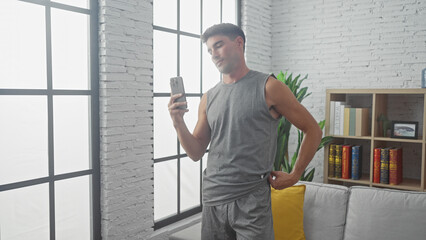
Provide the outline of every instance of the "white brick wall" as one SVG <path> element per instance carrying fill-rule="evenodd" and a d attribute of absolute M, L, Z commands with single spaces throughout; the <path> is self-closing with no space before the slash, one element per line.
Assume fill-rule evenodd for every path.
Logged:
<path fill-rule="evenodd" d="M 325 89 L 330 88 L 416 88 L 421 86 L 421 70 L 426 67 L 426 0 L 388 0 L 384 1 L 362 0 L 351 1 L 333 0 L 300 0 L 296 1 L 284 0 L 272 0 L 272 71 L 287 70 L 296 73 L 309 74 L 309 78 L 303 83 L 314 93 L 304 100 L 304 104 L 317 120 L 325 119 Z M 323 154 L 318 152 L 311 166 L 317 167 L 315 181 L 322 181 L 322 168 Z"/>
<path fill-rule="evenodd" d="M 242 28 L 246 35 L 246 59 L 248 67 L 255 70 L 267 73 L 271 73 L 271 61 L 272 57 L 271 38 L 271 14 L 272 0 L 241 0 L 242 15 Z"/>
<path fill-rule="evenodd" d="M 152 81 L 153 77 L 152 64 L 152 0 L 100 0 L 99 4 L 100 84 L 101 168 L 101 203 L 102 225 L 102 238 L 106 240 L 127 239 L 146 239 L 153 231 L 153 184 L 152 139 L 153 135 L 152 110 Z"/>

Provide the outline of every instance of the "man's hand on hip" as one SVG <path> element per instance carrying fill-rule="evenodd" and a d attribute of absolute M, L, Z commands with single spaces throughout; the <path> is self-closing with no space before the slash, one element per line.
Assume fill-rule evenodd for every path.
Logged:
<path fill-rule="evenodd" d="M 273 188 L 277 189 L 278 190 L 284 189 L 292 186 L 298 182 L 299 178 L 293 173 L 289 174 L 281 171 L 272 171 L 269 177 L 269 182 Z"/>

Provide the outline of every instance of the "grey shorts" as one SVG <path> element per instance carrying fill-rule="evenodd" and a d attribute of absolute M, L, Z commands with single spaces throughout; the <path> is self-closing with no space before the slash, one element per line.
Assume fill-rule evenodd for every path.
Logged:
<path fill-rule="evenodd" d="M 216 206 L 203 206 L 202 219 L 202 240 L 274 240 L 274 234 L 271 207 L 270 188 L 266 183 L 248 195 L 233 202 Z"/>

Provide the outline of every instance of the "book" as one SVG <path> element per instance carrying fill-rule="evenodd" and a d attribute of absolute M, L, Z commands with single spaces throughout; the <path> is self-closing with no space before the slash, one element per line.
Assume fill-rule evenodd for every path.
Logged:
<path fill-rule="evenodd" d="M 340 110 L 340 105 L 343 103 L 341 102 L 335 102 L 334 115 L 334 123 L 333 127 L 334 127 L 333 131 L 334 135 L 341 135 L 340 130 L 340 119 L 341 115 Z"/>
<path fill-rule="evenodd" d="M 400 170 L 397 175 L 399 178 L 398 182 L 401 183 L 403 180 L 403 151 L 401 147 L 400 150 L 398 152 L 398 166 L 397 166 Z"/>
<path fill-rule="evenodd" d="M 346 104 L 346 102 L 341 102 L 340 107 L 340 118 L 339 129 L 340 127 L 339 131 L 339 135 L 344 135 L 344 111 Z"/>
<path fill-rule="evenodd" d="M 334 134 L 335 118 L 335 108 L 336 102 L 334 101 L 330 101 L 330 109 L 329 124 L 330 128 L 329 126 L 329 135 L 334 135 L 335 133 Z"/>
<path fill-rule="evenodd" d="M 335 177 L 337 178 L 341 178 L 342 176 L 342 145 L 336 145 L 335 152 Z"/>
<path fill-rule="evenodd" d="M 380 168 L 380 183 L 387 184 L 389 184 L 389 148 L 383 148 L 381 149 Z"/>
<path fill-rule="evenodd" d="M 356 117 L 355 124 L 355 136 L 366 136 L 370 135 L 369 130 L 369 109 L 367 108 L 356 108 L 355 119 Z"/>
<path fill-rule="evenodd" d="M 356 108 L 350 108 L 349 111 L 349 136 L 355 136 L 356 120 Z"/>
<path fill-rule="evenodd" d="M 376 148 L 374 149 L 373 162 L 373 183 L 380 183 L 380 170 L 381 152 L 381 148 Z"/>
<path fill-rule="evenodd" d="M 354 180 L 358 180 L 361 178 L 362 174 L 362 147 L 359 145 L 354 145 L 356 146 L 352 146 L 352 158 L 351 156 L 352 161 L 352 165 L 351 178 Z"/>
<path fill-rule="evenodd" d="M 345 179 L 350 179 L 351 177 L 351 155 L 352 157 L 351 145 L 343 145 L 342 150 L 342 178 Z"/>
<path fill-rule="evenodd" d="M 330 177 L 334 177 L 335 175 L 335 153 L 336 145 L 334 144 L 330 144 L 329 147 L 329 153 L 328 170 L 328 176 Z"/>
<path fill-rule="evenodd" d="M 402 181 L 402 148 L 391 148 L 393 149 L 389 149 L 389 184 L 392 185 L 397 185 L 401 183 Z"/>
<path fill-rule="evenodd" d="M 349 136 L 349 132 L 350 116 L 350 109 L 349 107 L 345 107 L 344 110 L 344 130 L 343 135 L 345 136 Z"/>

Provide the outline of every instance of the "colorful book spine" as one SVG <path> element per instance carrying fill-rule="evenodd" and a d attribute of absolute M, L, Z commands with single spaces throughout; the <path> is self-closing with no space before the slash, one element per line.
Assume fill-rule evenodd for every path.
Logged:
<path fill-rule="evenodd" d="M 403 180 L 403 151 L 401 147 L 398 151 L 398 162 L 400 171 L 398 171 L 399 182 L 400 184 Z"/>
<path fill-rule="evenodd" d="M 328 176 L 331 177 L 335 177 L 335 159 L 336 151 L 335 153 L 336 145 L 334 144 L 330 144 L 329 147 L 329 153 L 328 170 Z"/>
<path fill-rule="evenodd" d="M 351 146 L 349 145 L 344 145 L 342 148 L 342 178 L 345 179 L 350 179 L 351 177 L 351 154 L 352 156 Z"/>
<path fill-rule="evenodd" d="M 358 180 L 361 178 L 362 174 L 362 150 L 361 146 L 357 145 L 356 146 L 352 146 L 352 169 L 351 178 L 354 180 Z"/>
<path fill-rule="evenodd" d="M 389 184 L 389 148 L 383 148 L 385 149 L 381 149 L 381 157 L 380 174 L 380 183 L 387 184 Z"/>
<path fill-rule="evenodd" d="M 350 120 L 350 109 L 351 108 L 348 107 L 344 108 L 344 134 L 342 135 L 347 136 L 349 136 L 349 128 L 350 124 L 349 126 Z"/>
<path fill-rule="evenodd" d="M 389 184 L 392 185 L 397 185 L 401 183 L 402 181 L 402 148 L 391 148 L 393 149 L 389 149 Z"/>
<path fill-rule="evenodd" d="M 381 168 L 380 170 L 381 158 L 381 148 L 376 148 L 374 149 L 373 168 L 373 183 L 380 183 L 380 174 Z"/>
<path fill-rule="evenodd" d="M 335 153 L 336 151 L 335 160 L 335 177 L 337 178 L 341 178 L 342 176 L 342 145 L 336 145 Z"/>
<path fill-rule="evenodd" d="M 350 108 L 349 113 L 350 111 L 349 116 L 349 136 L 355 136 L 356 122 L 356 108 Z"/>

